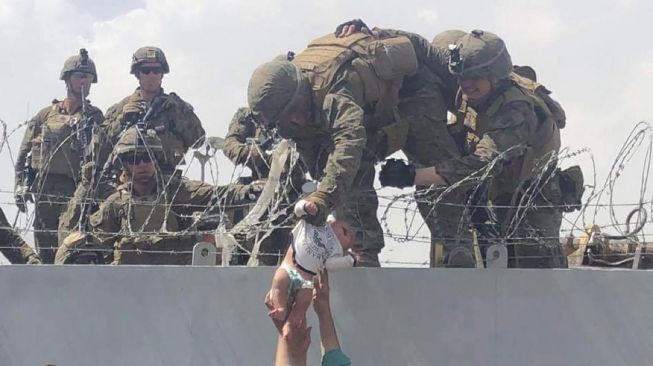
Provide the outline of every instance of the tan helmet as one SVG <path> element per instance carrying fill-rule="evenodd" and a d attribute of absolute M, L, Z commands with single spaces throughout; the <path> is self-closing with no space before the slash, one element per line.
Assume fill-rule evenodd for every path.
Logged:
<path fill-rule="evenodd" d="M 141 63 L 153 63 L 157 62 L 160 63 L 164 74 L 169 72 L 169 66 L 166 58 L 164 52 L 160 48 L 149 46 L 138 48 L 132 56 L 132 60 L 130 73 L 135 75 L 138 67 Z"/>
<path fill-rule="evenodd" d="M 120 155 L 131 153 L 145 153 L 154 156 L 154 159 L 160 162 L 164 161 L 164 154 L 161 139 L 157 136 L 156 131 L 149 129 L 145 131 L 138 128 L 138 126 L 132 126 L 123 132 L 115 146 L 113 152 L 114 163 L 116 163 Z"/>
<path fill-rule="evenodd" d="M 453 44 L 455 45 L 459 39 L 466 35 L 468 33 L 461 30 L 447 30 L 437 34 L 434 38 L 432 42 L 432 46 L 448 54 L 449 50 L 449 45 Z"/>
<path fill-rule="evenodd" d="M 510 56 L 502 39 L 492 33 L 479 30 L 475 30 L 461 37 L 456 44 L 456 45 L 450 48 L 449 71 L 453 74 L 459 77 L 480 77 L 492 75 L 500 79 L 506 78 L 512 73 L 513 65 Z"/>
<path fill-rule="evenodd" d="M 98 78 L 97 75 L 95 64 L 92 59 L 88 55 L 87 49 L 81 48 L 78 55 L 69 57 L 64 63 L 63 67 L 60 74 L 60 80 L 66 80 L 71 72 L 82 72 L 92 74 L 94 77 L 92 83 L 97 83 Z"/>
<path fill-rule="evenodd" d="M 263 64 L 256 69 L 250 79 L 248 87 L 248 102 L 249 106 L 256 118 L 262 118 L 261 122 L 272 127 L 276 126 L 281 115 L 295 104 L 300 97 L 302 76 L 300 69 L 289 61 L 281 61 L 275 60 Z"/>

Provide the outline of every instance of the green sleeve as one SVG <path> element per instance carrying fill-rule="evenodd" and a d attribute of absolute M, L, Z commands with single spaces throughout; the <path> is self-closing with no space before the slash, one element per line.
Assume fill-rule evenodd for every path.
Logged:
<path fill-rule="evenodd" d="M 423 37 L 417 34 L 399 30 L 389 29 L 375 29 L 381 38 L 395 37 L 402 36 L 407 37 L 411 42 L 416 53 L 419 63 L 426 66 L 444 80 L 447 80 L 453 78 L 448 69 L 448 55 L 439 50 L 431 45 L 429 41 Z"/>
<path fill-rule="evenodd" d="M 188 103 L 184 101 L 175 94 L 171 94 L 170 96 L 174 96 L 178 103 L 175 124 L 175 134 L 181 137 L 185 149 L 198 147 L 204 143 L 205 133 L 200 120 L 194 112 L 193 107 Z"/>
<path fill-rule="evenodd" d="M 322 358 L 321 365 L 324 366 L 350 366 L 351 362 L 350 358 L 343 353 L 340 348 L 336 348 L 326 352 Z"/>
<path fill-rule="evenodd" d="M 484 133 L 477 137 L 481 138 L 470 154 L 457 159 L 448 160 L 436 165 L 436 170 L 450 185 L 466 177 L 490 163 L 500 154 L 512 148 L 513 153 L 507 155 L 502 163 L 496 165 L 490 175 L 495 176 L 501 173 L 504 165 L 522 158 L 523 149 L 519 147 L 525 147 L 534 131 L 534 126 L 537 120 L 532 108 L 528 103 L 521 101 L 506 103 L 499 111 L 496 116 L 489 121 Z"/>
<path fill-rule="evenodd" d="M 356 101 L 354 97 L 355 92 L 345 86 L 333 88 L 325 98 L 322 109 L 331 134 L 331 141 L 333 148 L 327 159 L 324 175 L 319 184 L 318 190 L 328 195 L 331 207 L 339 204 L 343 195 L 350 189 L 359 167 L 367 139 L 366 131 L 364 125 L 364 110 Z"/>
<path fill-rule="evenodd" d="M 40 134 L 41 125 L 43 124 L 51 107 L 44 108 L 35 116 L 31 120 L 27 122 L 27 127 L 17 154 L 15 169 L 15 173 L 16 185 L 21 184 L 23 177 L 23 171 L 28 154 L 32 148 L 32 140 Z"/>
<path fill-rule="evenodd" d="M 111 196 L 104 202 L 100 206 L 98 210 L 90 216 L 89 221 L 94 238 L 102 247 L 112 248 L 114 243 L 121 237 L 121 217 L 124 213 L 122 212 L 123 208 L 119 199 L 121 193 L 117 192 Z"/>
<path fill-rule="evenodd" d="M 247 137 L 254 137 L 255 133 L 255 127 L 249 120 L 250 111 L 249 108 L 239 108 L 231 120 L 222 151 L 235 165 L 240 165 L 245 163 L 250 153 L 250 148 L 247 142 Z"/>

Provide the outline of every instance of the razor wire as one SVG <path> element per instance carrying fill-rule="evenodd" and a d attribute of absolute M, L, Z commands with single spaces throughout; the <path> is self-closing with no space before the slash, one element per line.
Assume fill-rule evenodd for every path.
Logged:
<path fill-rule="evenodd" d="M 491 183 L 494 171 L 502 166 L 518 148 L 509 149 L 498 155 L 484 167 L 452 185 L 442 188 L 432 187 L 416 192 L 387 195 L 385 190 L 378 191 L 380 219 L 385 238 L 400 243 L 430 246 L 434 240 L 461 242 L 469 229 L 467 221 L 458 219 L 455 233 L 446 233 L 442 230 L 433 234 L 428 231 L 426 218 L 436 228 L 451 218 L 439 217 L 437 207 L 454 207 L 460 209 L 461 217 L 465 217 L 475 210 L 515 209 L 505 230 L 505 239 L 509 239 L 512 246 L 527 243 L 535 237 L 542 240 L 563 240 L 585 230 L 592 224 L 596 224 L 602 213 L 607 211 L 609 222 L 597 224 L 601 230 L 639 242 L 644 242 L 651 237 L 650 225 L 653 214 L 653 196 L 648 189 L 653 141 L 653 128 L 648 122 L 640 122 L 632 130 L 613 162 L 606 179 L 599 181 L 592 152 L 587 149 L 572 150 L 564 149 L 559 153 L 549 156 L 539 167 L 528 184 L 521 188 L 529 194 L 523 194 L 515 205 L 503 206 L 474 201 L 474 197 Z M 135 201 L 130 193 L 128 205 L 152 206 L 144 222 L 149 224 L 155 208 L 163 206 L 165 214 L 158 230 L 147 231 L 133 227 L 105 234 L 118 238 L 122 235 L 184 235 L 193 236 L 212 235 L 218 239 L 228 234 L 236 238 L 236 248 L 229 248 L 234 256 L 256 257 L 258 247 L 276 230 L 293 228 L 292 221 L 287 218 L 287 209 L 295 203 L 287 193 L 298 190 L 290 174 L 283 175 L 268 197 L 268 202 L 260 208 L 257 219 L 241 221 L 241 224 L 229 222 L 228 214 L 234 210 L 255 208 L 257 204 L 228 202 L 227 197 L 215 195 L 210 204 L 195 206 L 177 202 L 180 185 L 170 191 L 173 178 L 164 176 L 156 163 L 157 194 L 149 202 Z M 563 208 L 551 202 L 535 203 L 534 199 L 552 176 L 551 170 L 579 157 L 589 158 L 593 167 L 592 172 L 584 171 L 586 191 L 580 210 L 564 215 L 564 224 L 558 237 L 540 235 L 523 235 L 527 212 L 540 208 Z M 635 156 L 643 152 L 643 156 L 637 202 L 619 202 L 617 196 L 618 184 Z M 0 154 L 6 154 L 13 165 L 15 155 L 7 141 L 15 133 L 23 128 L 28 121 L 9 131 L 6 124 L 0 120 L 2 127 L 2 141 L 0 145 Z M 43 181 L 39 180 L 33 192 L 39 202 L 66 204 L 72 197 L 43 192 Z M 14 227 L 19 233 L 57 232 L 54 230 L 40 230 L 32 228 L 34 213 L 33 209 L 22 215 L 22 226 Z M 215 152 L 208 161 L 207 183 L 217 188 L 220 168 Z M 214 216 L 218 224 L 214 230 L 198 230 L 196 224 L 208 216 Z M 230 184 L 237 184 L 238 179 L 246 175 L 245 165 L 234 166 L 229 175 Z M 165 225 L 170 219 L 190 222 L 178 232 L 167 232 Z M 98 207 L 105 203 L 103 199 L 94 196 L 95 187 L 91 187 L 90 193 L 81 199 Z M 618 209 L 640 210 L 634 214 L 634 224 L 618 214 Z M 286 165 L 293 166 L 299 159 L 297 151 L 292 148 Z M 458 190 L 469 192 L 464 200 L 448 200 Z M 186 179 L 192 162 L 197 159 L 194 155 L 180 175 Z M 72 135 L 57 145 L 50 157 L 72 139 Z M 183 207 L 185 211 L 194 211 L 193 216 L 177 212 L 174 207 Z M 254 145 L 261 156 L 269 155 L 270 151 L 262 151 L 260 146 Z M 419 212 L 418 203 L 428 206 L 428 212 Z M 0 200 L 0 206 L 13 204 L 10 199 Z M 16 193 L 9 190 L 0 190 L 0 196 Z M 636 233 L 629 232 L 632 225 L 642 228 Z M 147 150 L 151 160 L 157 162 L 152 151 Z M 384 260 L 383 263 L 403 264 L 398 261 Z M 252 246 L 242 244 L 246 240 L 255 241 Z M 363 229 L 351 223 L 354 229 Z M 478 243 L 488 247 L 491 243 Z M 42 176 L 47 176 L 47 169 Z"/>

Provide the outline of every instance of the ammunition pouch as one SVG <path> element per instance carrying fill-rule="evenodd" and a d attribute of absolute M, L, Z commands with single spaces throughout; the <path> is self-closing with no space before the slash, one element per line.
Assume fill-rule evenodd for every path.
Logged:
<path fill-rule="evenodd" d="M 76 177 L 79 173 L 80 158 L 82 151 L 76 140 L 74 127 L 77 125 L 71 121 L 72 116 L 56 115 L 53 117 L 49 117 L 41 128 L 41 135 L 32 140 L 31 159 L 31 166 L 36 170 L 54 174 L 64 175 L 70 177 Z"/>
<path fill-rule="evenodd" d="M 558 172 L 561 195 L 561 204 L 563 212 L 572 212 L 578 210 L 582 207 L 582 196 L 584 192 L 584 178 L 580 167 L 576 165 Z"/>

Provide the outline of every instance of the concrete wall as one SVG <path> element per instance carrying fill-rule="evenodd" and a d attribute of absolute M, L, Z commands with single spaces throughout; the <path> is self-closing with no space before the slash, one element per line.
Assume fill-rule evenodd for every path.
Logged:
<path fill-rule="evenodd" d="M 356 269 L 332 275 L 332 303 L 343 349 L 352 357 L 354 366 L 369 365 L 520 365 L 649 365 L 653 359 L 653 273 L 648 271 L 564 270 L 468 270 Z M 96 365 L 271 365 L 276 342 L 275 331 L 261 302 L 270 282 L 272 269 L 200 267 L 50 267 L 0 266 L 0 366 L 36 366 L 51 363 L 61 366 Z M 319 365 L 317 322 L 312 315 L 309 321 L 314 326 L 309 365 Z"/>

